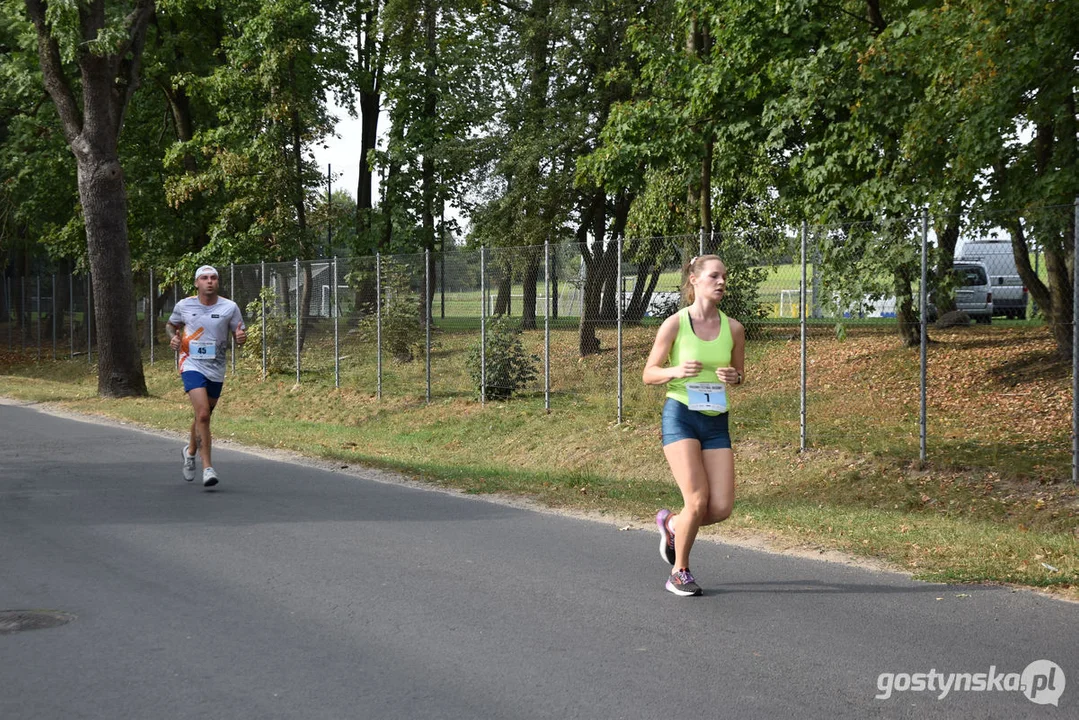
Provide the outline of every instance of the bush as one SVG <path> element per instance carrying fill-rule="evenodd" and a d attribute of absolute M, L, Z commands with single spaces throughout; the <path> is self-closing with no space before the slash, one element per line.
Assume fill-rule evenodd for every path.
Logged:
<path fill-rule="evenodd" d="M 247 305 L 245 316 L 251 319 L 246 324 L 247 339 L 243 356 L 245 362 L 261 366 L 262 358 L 261 350 L 264 342 L 266 346 L 266 374 L 291 371 L 295 366 L 295 319 L 277 311 L 278 298 L 275 289 L 268 286 L 262 288 L 258 297 Z M 262 309 L 264 304 L 266 309 L 265 323 L 266 337 L 262 336 L 263 316 Z"/>
<path fill-rule="evenodd" d="M 421 319 L 420 309 L 421 297 L 411 289 L 409 268 L 404 264 L 390 260 L 384 260 L 382 266 L 381 342 L 383 347 L 399 362 L 410 362 L 414 359 L 416 350 L 424 345 L 426 340 L 425 326 Z M 361 306 L 363 317 L 358 324 L 356 334 L 364 341 L 374 343 L 378 337 L 378 319 L 376 305 L 369 303 Z"/>
<path fill-rule="evenodd" d="M 518 390 L 536 379 L 538 372 L 537 367 L 540 357 L 526 354 L 520 339 L 521 331 L 514 322 L 506 318 L 499 318 L 488 326 L 486 340 L 486 393 L 482 392 L 481 344 L 477 343 L 471 348 L 466 363 L 474 384 L 480 394 L 495 400 L 508 399 Z"/>

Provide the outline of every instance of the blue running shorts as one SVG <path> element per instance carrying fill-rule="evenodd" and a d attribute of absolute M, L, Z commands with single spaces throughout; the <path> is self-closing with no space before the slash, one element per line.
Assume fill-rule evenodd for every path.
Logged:
<path fill-rule="evenodd" d="M 663 408 L 661 425 L 662 431 L 662 444 L 665 446 L 671 443 L 687 439 L 699 440 L 702 450 L 723 449 L 731 449 L 732 445 L 729 430 L 728 412 L 717 415 L 707 415 L 690 409 L 678 400 L 667 398 Z"/>
<path fill-rule="evenodd" d="M 217 382 L 208 380 L 204 375 L 196 371 L 185 371 L 181 373 L 185 393 L 197 388 L 206 388 L 208 397 L 218 399 L 221 395 L 223 387 L 223 382 Z"/>

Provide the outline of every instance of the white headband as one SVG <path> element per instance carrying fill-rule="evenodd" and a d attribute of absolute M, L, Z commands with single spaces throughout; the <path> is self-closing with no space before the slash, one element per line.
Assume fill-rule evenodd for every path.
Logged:
<path fill-rule="evenodd" d="M 207 265 L 202 265 L 195 273 L 195 281 L 197 282 L 198 278 L 202 275 L 207 274 L 211 274 L 215 276 L 220 277 L 217 271 L 214 267 Z"/>

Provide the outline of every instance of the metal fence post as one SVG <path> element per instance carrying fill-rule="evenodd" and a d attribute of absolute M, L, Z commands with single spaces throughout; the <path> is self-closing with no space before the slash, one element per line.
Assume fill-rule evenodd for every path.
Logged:
<path fill-rule="evenodd" d="M 265 291 L 266 287 L 265 282 L 266 275 L 265 268 L 265 261 L 261 261 L 260 266 L 260 293 L 259 291 L 261 319 L 260 317 L 261 331 L 261 350 L 262 356 L 261 360 L 262 380 L 267 379 L 267 361 L 268 347 L 266 330 L 267 331 Z"/>
<path fill-rule="evenodd" d="M 332 274 L 333 290 L 332 294 L 333 304 L 334 349 L 335 388 L 340 388 L 340 364 L 339 341 L 339 316 L 338 283 L 338 260 L 334 255 L 332 265 Z"/>
<path fill-rule="evenodd" d="M 423 300 L 425 311 L 425 360 L 426 392 L 425 399 L 428 405 L 431 401 L 431 313 L 432 307 L 430 287 L 431 275 L 430 248 L 424 250 L 424 263 L 425 267 L 424 280 L 424 296 Z"/>
<path fill-rule="evenodd" d="M 36 358 L 40 363 L 42 344 L 41 299 L 41 275 L 39 271 L 36 277 L 36 327 L 37 343 Z"/>
<path fill-rule="evenodd" d="M 812 316 L 817 319 L 823 318 L 821 303 L 822 293 L 820 287 L 820 283 L 822 259 L 820 245 L 819 237 L 815 235 L 813 246 L 813 251 L 814 255 L 813 260 L 814 270 L 812 278 L 812 293 L 811 302 L 813 309 Z"/>
<path fill-rule="evenodd" d="M 52 319 L 52 358 L 55 362 L 57 358 L 58 329 L 57 324 L 56 290 L 57 276 L 53 272 L 52 277 L 50 306 Z"/>
<path fill-rule="evenodd" d="M 149 306 L 147 310 L 147 322 L 149 330 L 150 361 L 152 367 L 155 361 L 155 325 L 156 321 L 155 304 L 155 299 L 154 272 L 152 266 L 149 271 Z"/>
<path fill-rule="evenodd" d="M 230 355 L 233 373 L 236 373 L 236 357 L 237 347 L 234 334 L 230 332 Z M 229 298 L 235 302 L 236 298 L 235 283 L 235 264 L 230 262 L 230 284 L 229 288 L 230 294 Z"/>
<path fill-rule="evenodd" d="M 928 273 L 928 211 L 923 209 L 922 217 L 921 240 L 920 318 L 920 426 L 919 430 L 920 440 L 919 458 L 921 463 L 925 463 L 927 459 L 927 351 L 928 337 L 927 314 L 926 310 L 928 301 L 927 279 Z"/>
<path fill-rule="evenodd" d="M 1073 309 L 1072 328 L 1073 332 L 1072 383 L 1073 396 L 1072 441 L 1072 484 L 1079 484 L 1079 196 L 1075 201 L 1073 233 L 1074 252 L 1073 259 Z"/>
<path fill-rule="evenodd" d="M 381 253 L 376 253 L 376 366 L 377 370 L 376 387 L 376 398 L 381 400 L 383 380 L 382 373 L 382 303 L 381 280 Z"/>
<path fill-rule="evenodd" d="M 74 320 L 74 276 L 73 272 L 69 274 L 69 333 L 70 359 L 74 359 L 75 355 Z"/>
<path fill-rule="evenodd" d="M 180 287 L 175 283 L 173 283 L 173 312 L 176 312 L 176 305 L 180 304 Z M 176 369 L 180 370 L 180 352 L 178 349 L 173 355 L 173 362 L 176 363 Z M 172 345 L 172 342 L 168 343 Z"/>
<path fill-rule="evenodd" d="M 487 308 L 486 287 L 486 247 L 482 245 L 480 249 L 481 313 L 481 340 L 480 347 L 481 379 L 481 385 L 480 392 L 481 404 L 485 404 L 486 398 L 486 319 Z"/>
<path fill-rule="evenodd" d="M 301 316 L 301 298 L 299 274 L 299 260 L 295 257 L 294 264 L 295 300 L 296 309 L 295 312 L 296 317 L 295 332 L 295 356 L 296 378 L 296 384 L 299 385 L 301 380 L 300 351 L 300 331 L 302 319 Z"/>
<path fill-rule="evenodd" d="M 807 353 L 807 237 L 808 231 L 807 222 L 803 221 L 801 229 L 801 256 L 800 261 L 801 269 L 800 296 L 799 300 L 800 310 L 799 314 L 800 318 L 800 452 L 805 452 L 807 448 Z"/>
<path fill-rule="evenodd" d="M 544 333 L 544 385 L 545 411 L 549 414 L 551 409 L 550 398 L 550 318 L 552 305 L 551 301 L 550 262 L 550 250 L 549 237 L 544 244 L 545 310 Z"/>
<path fill-rule="evenodd" d="M 623 368 L 623 311 L 624 293 L 622 289 L 623 271 L 622 264 L 623 238 L 621 234 L 616 239 L 616 276 L 615 291 L 617 295 L 616 311 L 617 315 L 616 321 L 617 325 L 617 424 L 621 425 L 623 420 L 624 385 Z"/>
<path fill-rule="evenodd" d="M 92 274 L 88 272 L 86 277 L 87 287 L 87 309 L 85 318 L 87 331 L 87 349 L 88 365 L 92 365 L 92 324 L 91 320 L 93 312 L 93 307 L 92 302 L 93 298 L 92 289 Z"/>
<path fill-rule="evenodd" d="M 26 349 L 26 340 L 29 329 L 28 326 L 28 317 L 29 313 L 27 300 L 26 281 L 26 277 L 21 275 L 19 284 L 21 316 L 19 321 L 20 335 L 20 350 L 25 353 Z"/>
<path fill-rule="evenodd" d="M 8 328 L 8 347 L 9 351 L 13 350 L 13 327 L 14 323 L 12 318 L 13 314 L 12 309 L 11 284 L 6 274 L 4 274 L 5 321 Z"/>

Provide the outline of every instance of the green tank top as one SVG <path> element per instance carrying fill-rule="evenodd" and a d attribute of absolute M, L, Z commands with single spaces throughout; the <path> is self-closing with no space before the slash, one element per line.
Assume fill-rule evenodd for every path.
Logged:
<path fill-rule="evenodd" d="M 720 316 L 720 331 L 715 340 L 704 341 L 697 337 L 691 326 L 688 307 L 679 311 L 679 329 L 668 358 L 669 366 L 675 366 L 688 359 L 699 360 L 703 366 L 699 375 L 693 378 L 676 378 L 669 381 L 666 397 L 674 399 L 690 407 L 688 384 L 706 384 L 705 389 L 720 382 L 714 373 L 719 367 L 730 367 L 732 353 L 734 345 L 728 318 L 722 311 L 718 311 Z M 718 415 L 729 410 L 729 399 L 725 398 L 725 390 L 723 394 L 725 409 L 719 410 L 698 410 L 707 415 Z"/>

